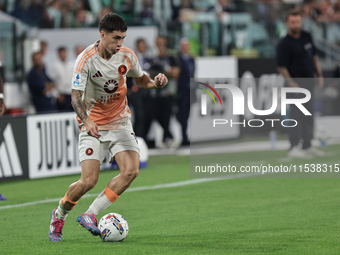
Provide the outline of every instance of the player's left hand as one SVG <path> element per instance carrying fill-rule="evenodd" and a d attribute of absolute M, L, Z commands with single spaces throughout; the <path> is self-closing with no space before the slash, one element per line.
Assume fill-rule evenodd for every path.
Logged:
<path fill-rule="evenodd" d="M 167 78 L 164 74 L 159 73 L 154 79 L 156 89 L 157 88 L 163 88 L 168 83 L 168 79 Z"/>

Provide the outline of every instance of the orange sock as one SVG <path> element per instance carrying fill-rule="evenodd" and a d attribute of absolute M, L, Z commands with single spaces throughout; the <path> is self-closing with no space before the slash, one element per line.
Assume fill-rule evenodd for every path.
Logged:
<path fill-rule="evenodd" d="M 112 202 L 112 203 L 116 201 L 119 196 L 113 191 L 107 187 L 106 187 L 104 191 L 105 196 L 107 197 L 110 202 Z"/>
<path fill-rule="evenodd" d="M 64 197 L 61 199 L 61 202 L 64 206 L 66 202 L 67 202 L 72 205 L 70 209 L 68 210 L 72 210 L 74 207 L 78 202 L 79 201 L 73 201 L 68 198 L 67 193 L 66 193 Z"/>

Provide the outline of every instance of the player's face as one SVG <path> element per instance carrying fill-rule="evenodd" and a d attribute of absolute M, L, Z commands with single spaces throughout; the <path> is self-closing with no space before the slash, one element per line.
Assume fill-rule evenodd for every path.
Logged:
<path fill-rule="evenodd" d="M 302 26 L 302 19 L 300 15 L 290 15 L 286 21 L 286 25 L 290 33 L 295 34 L 296 34 L 300 33 Z"/>
<path fill-rule="evenodd" d="M 114 31 L 110 33 L 108 32 L 101 31 L 101 39 L 106 50 L 108 52 L 111 54 L 115 54 L 115 53 L 119 52 L 120 49 L 126 36 L 126 32 Z"/>

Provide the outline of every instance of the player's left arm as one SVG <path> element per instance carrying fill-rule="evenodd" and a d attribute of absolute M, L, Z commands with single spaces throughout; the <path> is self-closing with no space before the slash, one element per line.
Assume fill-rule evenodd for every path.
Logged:
<path fill-rule="evenodd" d="M 163 74 L 159 73 L 153 80 L 147 75 L 144 72 L 143 75 L 140 77 L 133 77 L 134 80 L 137 85 L 143 88 L 150 89 L 154 89 L 163 88 L 168 82 L 168 81 L 167 77 Z"/>
<path fill-rule="evenodd" d="M 132 68 L 129 70 L 128 75 L 129 77 L 133 77 L 135 83 L 139 86 L 143 88 L 150 89 L 154 89 L 163 88 L 168 83 L 168 79 L 165 75 L 160 73 L 152 79 L 146 74 L 143 72 L 139 64 L 137 57 L 133 54 L 130 58 L 132 64 Z"/>

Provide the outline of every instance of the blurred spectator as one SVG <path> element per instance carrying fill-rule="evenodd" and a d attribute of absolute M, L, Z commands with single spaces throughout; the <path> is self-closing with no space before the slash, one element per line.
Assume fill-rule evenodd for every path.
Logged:
<path fill-rule="evenodd" d="M 277 25 L 276 23 L 279 17 L 280 13 L 280 9 L 281 5 L 279 0 L 275 0 L 271 1 L 267 0 L 257 0 L 256 9 L 257 7 L 257 12 L 254 17 L 256 21 L 260 22 L 264 27 L 271 39 L 273 39 L 273 43 L 276 44 L 277 42 Z"/>
<path fill-rule="evenodd" d="M 86 14 L 84 9 L 78 9 L 76 12 L 75 20 L 74 25 L 75 28 L 81 27 L 85 27 L 86 25 Z"/>
<path fill-rule="evenodd" d="M 193 5 L 192 0 L 183 0 L 179 1 L 172 1 L 172 19 L 175 20 L 179 19 L 180 13 L 183 9 L 189 9 L 194 10 L 194 6 Z"/>
<path fill-rule="evenodd" d="M 46 41 L 42 40 L 41 42 L 40 40 L 40 51 L 43 57 L 45 56 L 47 52 L 48 44 Z"/>
<path fill-rule="evenodd" d="M 151 119 L 146 115 L 151 114 L 145 110 L 147 109 L 146 105 L 150 104 L 151 97 L 150 94 L 150 90 L 141 89 L 134 83 L 128 91 L 128 98 L 134 112 L 134 129 L 136 136 L 140 136 L 145 140 L 147 140 L 146 136 L 145 127 L 145 119 Z M 136 39 L 136 48 L 135 53 L 137 57 L 141 67 L 143 71 L 146 71 L 148 67 L 148 59 L 146 54 L 147 52 L 147 46 L 146 41 L 142 38 Z"/>
<path fill-rule="evenodd" d="M 140 18 L 141 18 L 143 22 L 149 22 L 153 20 L 154 19 L 153 6 L 153 0 L 143 0 L 143 7 L 140 13 Z"/>
<path fill-rule="evenodd" d="M 27 81 L 32 97 L 33 103 L 37 112 L 41 112 L 56 111 L 56 106 L 55 99 L 51 92 L 55 85 L 47 74 L 42 60 L 42 52 L 37 52 L 32 54 L 32 58 L 33 66 L 29 73 L 28 72 Z"/>
<path fill-rule="evenodd" d="M 29 25 L 36 27 L 43 28 L 50 27 L 51 22 L 48 18 L 48 15 L 46 10 L 43 4 L 42 0 L 32 0 L 31 4 L 28 10 L 28 12 L 30 15 L 30 21 Z"/>
<path fill-rule="evenodd" d="M 340 22 L 340 0 L 337 0 L 335 4 L 334 5 L 334 9 L 333 20 L 336 22 Z"/>
<path fill-rule="evenodd" d="M 48 50 L 48 45 L 47 41 L 43 40 L 41 40 L 40 43 L 40 52 L 42 55 L 42 61 L 44 65 L 44 67 L 46 71 L 51 70 L 51 65 L 50 67 L 51 63 L 49 62 L 47 62 L 47 65 L 44 59 L 46 56 L 46 54 Z M 56 93 L 58 91 L 54 91 L 53 90 L 55 97 L 57 96 Z"/>
<path fill-rule="evenodd" d="M 60 28 L 61 26 L 62 17 L 61 8 L 61 0 L 52 0 L 51 4 L 50 5 L 47 9 L 48 14 L 51 21 L 52 25 L 51 27 L 56 28 Z"/>
<path fill-rule="evenodd" d="M 146 120 L 146 135 L 153 119 L 157 120 L 163 129 L 163 142 L 165 142 L 166 146 L 171 147 L 174 143 L 173 137 L 170 131 L 169 125 L 170 123 L 170 118 L 172 113 L 173 101 L 175 90 L 175 81 L 178 77 L 179 73 L 179 69 L 175 58 L 167 53 L 167 39 L 162 36 L 158 36 L 156 40 L 156 46 L 158 50 L 158 55 L 152 59 L 151 58 L 149 72 L 151 77 L 154 77 L 160 73 L 164 73 L 167 77 L 169 81 L 166 87 L 151 92 L 155 93 L 152 102 L 146 106 L 151 108 L 146 111 L 151 113 L 151 116 L 147 116 L 149 119 Z"/>
<path fill-rule="evenodd" d="M 195 18 L 195 9 L 193 4 L 191 0 L 182 0 L 181 5 L 178 11 L 178 13 L 176 13 L 176 8 L 174 11 L 173 15 L 178 16 L 179 21 L 183 22 L 188 21 L 193 21 Z"/>
<path fill-rule="evenodd" d="M 112 12 L 110 8 L 108 6 L 104 6 L 104 8 L 103 6 L 99 14 L 98 20 L 99 20 L 106 15 Z M 95 22 L 95 24 L 99 24 L 97 23 Z"/>
<path fill-rule="evenodd" d="M 208 11 L 215 11 L 218 20 L 222 21 L 226 19 L 225 14 L 227 13 L 244 12 L 244 5 L 243 0 L 217 0 L 216 4 L 213 8 L 209 8 Z"/>
<path fill-rule="evenodd" d="M 188 122 L 190 111 L 190 78 L 194 77 L 195 68 L 195 64 L 194 60 L 190 55 L 190 46 L 189 42 L 187 38 L 182 38 L 180 42 L 179 63 L 179 67 L 180 71 L 177 84 L 178 108 L 178 119 L 181 125 L 182 131 L 182 145 L 188 145 L 190 144 L 187 133 Z"/>
<path fill-rule="evenodd" d="M 58 47 L 58 59 L 51 72 L 51 77 L 56 84 L 56 88 L 58 92 L 57 102 L 58 110 L 61 111 L 73 111 L 71 104 L 71 83 L 73 70 L 73 66 L 74 66 L 72 62 L 68 61 L 68 53 L 66 47 Z"/>
<path fill-rule="evenodd" d="M 233 11 L 232 7 L 232 3 L 231 0 L 218 0 L 215 7 L 215 11 L 218 19 L 221 20 L 224 14 L 225 13 L 229 13 Z"/>
<path fill-rule="evenodd" d="M 79 54 L 83 52 L 86 48 L 84 45 L 76 45 L 74 49 L 75 57 L 76 58 L 77 58 Z"/>
<path fill-rule="evenodd" d="M 321 0 L 317 1 L 313 0 L 306 0 L 302 6 L 302 13 L 303 17 L 306 17 L 314 21 L 321 22 L 327 22 L 331 20 L 334 13 L 334 11 L 333 6 L 331 1 Z"/>
<path fill-rule="evenodd" d="M 73 0 L 64 0 L 62 7 L 62 27 L 65 28 L 73 27 L 75 20 L 75 15 L 77 7 L 75 1 Z"/>
<path fill-rule="evenodd" d="M 112 11 L 109 6 L 106 6 L 102 7 L 96 18 L 96 21 L 92 23 L 93 28 L 94 27 L 97 27 L 99 23 L 99 22 L 103 16 L 104 17 L 107 14 L 112 12 Z"/>
<path fill-rule="evenodd" d="M 28 1 L 20 1 L 16 7 L 14 9 L 12 13 L 12 15 L 16 18 L 20 20 L 24 23 L 29 24 L 31 23 L 31 16 L 29 12 L 30 2 Z"/>
<path fill-rule="evenodd" d="M 143 71 L 147 71 L 149 67 L 149 64 L 150 58 L 148 55 L 148 49 L 146 41 L 142 38 L 138 38 L 136 41 L 136 50 L 135 52 L 139 62 L 141 66 Z"/>
<path fill-rule="evenodd" d="M 114 8 L 115 12 L 122 16 L 125 20 L 130 20 L 135 18 L 134 12 L 135 6 L 135 1 L 137 0 L 121 0 L 119 1 L 115 1 L 114 4 Z"/>
<path fill-rule="evenodd" d="M 76 27 L 90 27 L 95 22 L 95 18 L 91 12 L 85 8 L 84 2 L 80 1 L 78 2 L 77 3 L 76 9 L 75 20 L 73 26 Z"/>
<path fill-rule="evenodd" d="M 6 11 L 7 7 L 7 1 L 0 1 L 0 10 L 4 12 Z"/>
<path fill-rule="evenodd" d="M 334 12 L 332 4 L 332 2 L 327 0 L 321 0 L 317 2 L 317 8 L 318 12 L 317 21 L 320 22 L 328 22 L 332 20 L 332 15 L 333 17 Z"/>

